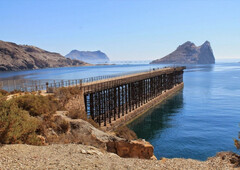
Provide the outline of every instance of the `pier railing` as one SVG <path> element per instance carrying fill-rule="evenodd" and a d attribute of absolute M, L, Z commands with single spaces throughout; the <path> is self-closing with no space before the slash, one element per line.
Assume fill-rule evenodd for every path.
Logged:
<path fill-rule="evenodd" d="M 137 71 L 132 71 L 128 72 L 120 73 L 115 74 L 98 76 L 85 78 L 80 79 L 64 80 L 30 80 L 26 79 L 8 80 L 4 80 L 0 81 L 0 89 L 2 89 L 10 92 L 13 91 L 29 92 L 43 90 L 51 89 L 55 89 L 61 87 L 80 86 L 85 83 L 89 83 L 101 80 L 110 79 L 116 77 L 121 77 L 133 74 L 156 71 L 163 68 L 151 68 L 153 69 L 148 69 Z"/>
<path fill-rule="evenodd" d="M 128 72 L 116 74 L 71 80 L 54 80 L 50 81 L 46 80 L 14 80 L 10 81 L 10 80 L 0 82 L 0 87 L 1 87 L 9 91 L 17 90 L 25 92 L 44 90 L 49 93 L 54 92 L 57 88 L 64 87 L 72 87 L 77 86 L 81 91 L 80 98 L 77 99 L 81 106 L 82 110 L 85 110 L 86 114 L 99 124 L 100 127 L 102 123 L 105 126 L 131 112 L 161 95 L 163 93 L 175 87 L 183 82 L 183 71 L 186 67 L 168 67 L 166 68 L 157 68 L 145 70 Z"/>

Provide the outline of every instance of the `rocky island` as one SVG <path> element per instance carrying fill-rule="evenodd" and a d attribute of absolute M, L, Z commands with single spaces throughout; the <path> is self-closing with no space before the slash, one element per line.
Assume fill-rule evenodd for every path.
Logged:
<path fill-rule="evenodd" d="M 179 46 L 175 51 L 164 57 L 163 58 L 152 61 L 150 64 L 215 64 L 215 59 L 213 53 L 213 51 L 211 47 L 210 42 L 206 41 L 205 43 L 200 46 L 197 46 L 193 43 L 189 41 L 187 41 L 187 42 Z"/>
<path fill-rule="evenodd" d="M 36 69 L 54 67 L 60 67 L 79 66 L 86 65 L 88 64 L 84 62 L 79 60 L 74 60 L 67 58 L 57 53 L 47 51 L 34 46 L 24 45 L 18 45 L 14 43 L 10 42 L 0 41 L 0 71 L 16 71 L 21 70 Z"/>
<path fill-rule="evenodd" d="M 109 59 L 106 54 L 100 51 L 101 50 L 95 51 L 83 51 L 73 50 L 64 57 L 66 57 L 71 59 L 75 59 L 83 61 L 88 63 L 95 64 L 104 64 L 109 62 Z"/>

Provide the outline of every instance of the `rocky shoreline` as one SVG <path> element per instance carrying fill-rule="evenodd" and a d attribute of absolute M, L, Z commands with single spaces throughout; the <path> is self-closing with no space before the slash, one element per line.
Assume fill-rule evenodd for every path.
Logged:
<path fill-rule="evenodd" d="M 73 88 L 64 89 L 56 92 L 55 96 L 29 95 L 25 95 L 10 99 L 2 103 L 2 113 L 8 113 L 13 108 L 11 115 L 7 117 L 2 114 L 1 120 L 2 126 L 0 132 L 6 132 L 1 134 L 1 143 L 6 145 L 0 145 L 0 170 L 5 169 L 232 169 L 240 166 L 240 156 L 233 153 L 219 153 L 216 157 L 210 158 L 205 162 L 189 159 L 170 159 L 164 158 L 157 160 L 153 153 L 154 148 L 151 144 L 143 139 L 137 139 L 128 128 L 111 131 L 101 129 L 92 119 L 88 119 L 86 114 L 82 114 L 79 103 L 73 103 L 80 92 Z M 9 128 L 5 125 L 9 122 L 16 122 L 16 128 Z M 60 101 L 64 105 L 65 111 L 60 111 L 57 106 L 61 104 Z M 39 125 L 40 133 L 33 133 L 36 129 L 36 121 Z M 32 116 L 44 114 L 40 122 L 40 117 Z M 38 101 L 33 105 L 28 105 L 32 101 Z M 20 103 L 25 103 L 28 107 L 23 107 Z M 8 108 L 8 103 L 15 107 Z M 19 117 L 19 112 L 26 117 Z M 44 106 L 45 110 L 41 110 L 40 106 Z M 69 96 L 70 92 L 74 92 L 74 95 Z M 69 110 L 74 108 L 74 111 Z M 30 112 L 32 115 L 30 118 Z M 29 126 L 24 125 L 29 124 Z"/>
<path fill-rule="evenodd" d="M 0 145 L 0 170 L 11 169 L 110 169 L 122 169 L 170 169 L 198 169 L 202 170 L 209 169 L 233 169 L 239 167 L 240 163 L 240 156 L 230 152 L 225 152 L 219 153 L 214 157 L 212 157 L 205 161 L 201 161 L 190 159 L 186 159 L 176 158 L 172 159 L 162 158 L 161 160 L 157 160 L 153 153 L 153 147 L 150 143 L 140 139 L 138 140 L 128 140 L 116 136 L 112 133 L 102 131 L 94 127 L 86 121 L 79 119 L 71 119 L 67 117 L 62 113 L 55 114 L 56 121 L 64 120 L 70 123 L 70 127 L 64 136 L 59 136 L 58 134 L 54 133 L 56 139 L 59 138 L 60 140 L 54 144 L 45 143 L 44 137 L 40 136 L 43 140 L 43 146 L 36 146 L 24 144 Z M 64 139 L 68 139 L 65 144 Z"/>
<path fill-rule="evenodd" d="M 237 158 L 235 154 L 227 152 L 225 153 L 219 153 L 217 156 L 210 158 L 206 161 L 201 161 L 189 159 L 182 159 L 178 158 L 170 159 L 164 158 L 160 160 L 153 160 L 130 158 L 122 158 L 117 155 L 113 153 L 109 153 L 103 150 L 96 148 L 92 146 L 88 146 L 79 144 L 57 144 L 46 146 L 36 146 L 19 144 L 17 145 L 5 145 L 0 147 L 0 170 L 11 169 L 107 169 L 111 170 L 116 169 L 116 170 L 123 169 L 162 169 L 166 170 L 179 169 L 198 169 L 202 170 L 219 169 L 226 169 L 228 170 L 233 169 L 237 162 Z M 238 159 L 239 162 L 239 156 Z"/>

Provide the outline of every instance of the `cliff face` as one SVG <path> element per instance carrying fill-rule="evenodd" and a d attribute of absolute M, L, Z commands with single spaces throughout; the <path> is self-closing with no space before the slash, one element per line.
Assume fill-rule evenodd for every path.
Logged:
<path fill-rule="evenodd" d="M 100 51 L 84 51 L 72 50 L 70 53 L 65 56 L 66 57 L 72 59 L 76 59 L 86 62 L 93 64 L 101 64 L 109 62 L 109 59 L 106 54 Z"/>
<path fill-rule="evenodd" d="M 14 71 L 32 69 L 37 69 L 51 67 L 61 67 L 74 66 L 78 66 L 85 65 L 84 61 L 74 60 L 68 59 L 61 55 L 57 53 L 49 52 L 39 48 L 33 46 L 23 45 L 18 45 L 14 43 L 8 42 L 0 41 L 0 71 Z"/>
<path fill-rule="evenodd" d="M 212 49 L 209 42 L 207 41 L 202 45 L 201 46 L 197 46 L 193 43 L 189 41 L 179 46 L 175 51 L 164 57 L 163 58 L 152 61 L 150 64 L 214 64 L 215 62 L 215 60 Z"/>

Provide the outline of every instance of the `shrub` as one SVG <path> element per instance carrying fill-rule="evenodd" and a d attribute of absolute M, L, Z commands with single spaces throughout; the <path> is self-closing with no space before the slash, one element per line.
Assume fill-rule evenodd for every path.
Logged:
<path fill-rule="evenodd" d="M 55 118 L 55 122 L 54 120 L 55 125 L 53 129 L 57 132 L 61 134 L 62 133 L 66 133 L 70 128 L 70 123 L 67 121 L 63 119 L 56 117 Z"/>
<path fill-rule="evenodd" d="M 236 139 L 234 139 L 234 144 L 238 150 L 239 148 L 240 150 L 240 142 Z"/>
<path fill-rule="evenodd" d="M 13 101 L 6 101 L 0 105 L 0 143 L 5 144 L 10 144 L 23 143 L 35 145 L 40 145 L 41 143 L 40 139 L 37 136 L 36 131 L 38 128 L 40 123 L 38 119 L 30 116 L 28 112 L 19 108 L 17 104 Z"/>
<path fill-rule="evenodd" d="M 56 91 L 54 93 L 57 98 L 59 98 L 60 103 L 64 106 L 72 97 L 77 95 L 82 93 L 81 92 L 81 91 L 79 87 L 63 87 L 56 89 Z"/>
<path fill-rule="evenodd" d="M 1 93 L 0 95 L 0 105 L 6 100 L 6 96 L 3 96 Z"/>
<path fill-rule="evenodd" d="M 125 126 L 120 126 L 122 127 L 118 127 L 115 131 L 116 136 L 127 139 L 128 140 L 133 140 L 137 139 L 137 136 L 135 132 L 131 130 L 127 127 Z"/>
<path fill-rule="evenodd" d="M 81 111 L 77 110 L 72 110 L 74 111 L 70 111 L 69 114 L 72 115 L 77 115 L 78 119 L 80 119 L 84 120 L 94 126 L 94 127 L 99 129 L 99 125 L 91 118 L 88 118 L 87 114 L 84 112 L 82 113 Z"/>
<path fill-rule="evenodd" d="M 96 128 L 99 128 L 98 122 L 97 124 L 93 119 L 89 118 L 88 117 L 86 113 L 79 110 L 70 110 L 67 115 L 69 117 L 73 119 L 81 119 L 85 121 L 86 121 L 92 125 Z"/>
<path fill-rule="evenodd" d="M 2 89 L 0 89 L 0 95 L 5 96 L 6 96 L 10 93 Z"/>
<path fill-rule="evenodd" d="M 51 96 L 46 96 L 34 95 L 26 94 L 28 95 L 21 96 L 17 98 L 14 99 L 18 105 L 18 106 L 24 110 L 28 111 L 31 116 L 40 116 L 51 115 L 55 113 L 57 111 L 58 107 L 58 101 L 53 98 L 55 97 Z"/>
<path fill-rule="evenodd" d="M 14 90 L 9 93 L 11 94 L 22 93 L 22 91 L 20 90 Z"/>
<path fill-rule="evenodd" d="M 78 110 L 70 110 L 67 114 L 67 116 L 71 118 L 72 119 L 82 119 L 80 118 L 84 116 L 80 115 L 83 114 Z M 85 113 L 84 112 L 84 114 L 85 114 Z M 87 116 L 86 117 L 87 119 Z"/>

